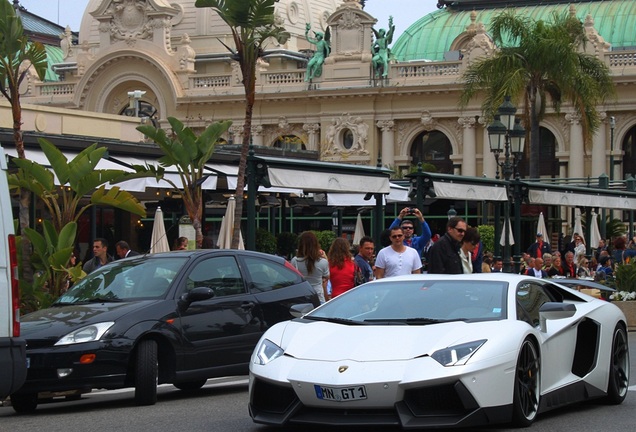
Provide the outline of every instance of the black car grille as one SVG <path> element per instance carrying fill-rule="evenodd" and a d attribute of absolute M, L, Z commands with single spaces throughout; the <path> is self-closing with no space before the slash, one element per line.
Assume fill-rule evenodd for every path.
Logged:
<path fill-rule="evenodd" d="M 298 401 L 295 393 L 292 388 L 273 384 L 262 380 L 256 379 L 253 385 L 252 399 L 251 402 L 252 406 L 259 411 L 274 414 L 282 414 L 288 411 L 294 402 Z"/>

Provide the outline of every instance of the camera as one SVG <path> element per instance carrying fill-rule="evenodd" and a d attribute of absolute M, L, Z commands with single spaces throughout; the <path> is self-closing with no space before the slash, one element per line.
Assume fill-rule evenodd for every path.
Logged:
<path fill-rule="evenodd" d="M 407 210 L 407 214 L 411 214 L 409 215 L 415 214 L 415 209 L 413 208 L 408 208 Z"/>

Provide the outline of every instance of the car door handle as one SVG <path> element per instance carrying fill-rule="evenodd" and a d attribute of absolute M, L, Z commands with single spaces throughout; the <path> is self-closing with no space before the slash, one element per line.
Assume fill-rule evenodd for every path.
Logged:
<path fill-rule="evenodd" d="M 244 310 L 246 311 L 250 310 L 254 308 L 255 304 L 254 302 L 243 302 L 240 307 Z"/>

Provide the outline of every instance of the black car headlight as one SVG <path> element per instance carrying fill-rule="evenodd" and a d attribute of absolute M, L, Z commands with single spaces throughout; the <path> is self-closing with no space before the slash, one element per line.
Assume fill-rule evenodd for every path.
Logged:
<path fill-rule="evenodd" d="M 267 339 L 264 339 L 256 349 L 255 351 L 253 360 L 255 364 L 264 365 L 269 363 L 279 357 L 283 355 L 284 352 L 279 346 Z"/>
<path fill-rule="evenodd" d="M 466 363 L 471 357 L 487 340 L 483 339 L 465 343 L 441 349 L 433 353 L 431 357 L 444 366 L 448 366 L 465 365 Z"/>
<path fill-rule="evenodd" d="M 98 341 L 114 324 L 114 322 L 101 322 L 103 323 L 92 324 L 73 331 L 60 338 L 55 344 L 55 346 L 68 345 L 87 342 Z"/>

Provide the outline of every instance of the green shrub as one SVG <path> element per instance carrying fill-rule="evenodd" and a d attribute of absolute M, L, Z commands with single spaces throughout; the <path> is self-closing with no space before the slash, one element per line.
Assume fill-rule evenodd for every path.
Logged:
<path fill-rule="evenodd" d="M 493 226 L 487 225 L 478 225 L 477 228 L 479 232 L 481 241 L 484 247 L 484 251 L 493 252 L 495 243 L 495 231 Z"/>
<path fill-rule="evenodd" d="M 636 292 L 636 262 L 632 262 L 628 264 L 617 264 L 615 272 L 615 286 L 618 291 Z"/>
<path fill-rule="evenodd" d="M 336 238 L 336 234 L 330 230 L 323 231 L 313 231 L 317 237 L 321 248 L 326 253 L 328 252 L 331 245 Z"/>
<path fill-rule="evenodd" d="M 256 232 L 255 245 L 257 251 L 270 254 L 276 254 L 277 250 L 277 239 L 272 233 L 267 230 L 263 228 L 258 228 Z"/>

